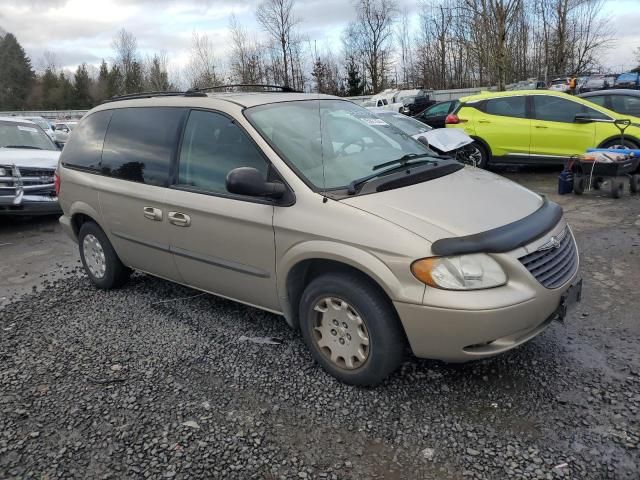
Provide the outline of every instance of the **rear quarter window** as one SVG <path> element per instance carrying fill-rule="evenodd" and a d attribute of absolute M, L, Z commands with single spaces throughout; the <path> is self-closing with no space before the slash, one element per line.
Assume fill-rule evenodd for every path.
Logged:
<path fill-rule="evenodd" d="M 61 161 L 63 165 L 75 167 L 91 171 L 99 172 L 104 139 L 112 114 L 111 110 L 95 112 L 82 120 L 79 124 L 73 135 L 67 143 L 61 155 Z"/>
<path fill-rule="evenodd" d="M 172 157 L 179 140 L 180 127 L 186 111 L 184 108 L 165 107 L 142 107 L 140 108 L 124 108 L 114 110 L 105 139 L 100 170 L 102 174 L 126 180 L 159 186 L 167 186 Z"/>

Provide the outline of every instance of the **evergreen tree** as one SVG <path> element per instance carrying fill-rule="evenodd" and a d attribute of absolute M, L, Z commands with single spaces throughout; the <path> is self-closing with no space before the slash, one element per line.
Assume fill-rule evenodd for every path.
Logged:
<path fill-rule="evenodd" d="M 363 86 L 360 77 L 358 67 L 354 59 L 352 57 L 347 64 L 347 77 L 346 96 L 355 96 L 363 94 Z"/>
<path fill-rule="evenodd" d="M 153 91 L 165 91 L 170 90 L 170 85 L 168 79 L 168 75 L 167 71 L 163 69 L 159 57 L 156 55 L 154 55 L 150 63 L 147 84 L 148 82 L 148 90 Z"/>
<path fill-rule="evenodd" d="M 7 33 L 4 37 L 0 37 L 0 108 L 7 110 L 19 110 L 25 108 L 35 77 L 30 60 L 14 35 Z"/>
<path fill-rule="evenodd" d="M 59 96 L 59 80 L 57 75 L 51 68 L 47 68 L 41 80 L 42 84 L 42 108 L 49 110 L 53 110 L 58 108 L 61 102 Z"/>
<path fill-rule="evenodd" d="M 72 83 L 68 77 L 63 73 L 65 72 L 60 72 L 58 80 L 59 84 L 60 97 L 60 105 L 57 107 L 64 110 L 73 108 L 74 104 L 74 87 Z"/>
<path fill-rule="evenodd" d="M 108 66 L 104 59 L 103 59 L 100 66 L 98 75 L 97 80 L 93 83 L 90 91 L 93 104 L 98 104 L 102 102 L 107 96 L 107 88 L 109 80 L 109 71 Z"/>
<path fill-rule="evenodd" d="M 108 79 L 106 87 L 106 98 L 110 98 L 117 95 L 121 95 L 124 91 L 124 82 L 123 75 L 118 65 L 114 64 L 111 69 L 108 75 Z"/>
<path fill-rule="evenodd" d="M 138 93 L 143 91 L 144 82 L 144 78 L 141 64 L 137 61 L 133 61 L 130 68 L 128 73 L 125 79 L 125 93 Z"/>
<path fill-rule="evenodd" d="M 75 74 L 73 90 L 74 97 L 73 101 L 74 107 L 82 109 L 91 108 L 93 104 L 90 92 L 92 82 L 89 76 L 86 63 L 82 63 L 77 69 Z"/>

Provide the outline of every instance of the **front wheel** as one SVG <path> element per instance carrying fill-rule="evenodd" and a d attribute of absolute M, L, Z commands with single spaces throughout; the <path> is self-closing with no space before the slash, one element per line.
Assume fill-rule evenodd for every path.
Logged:
<path fill-rule="evenodd" d="M 314 358 L 328 373 L 345 383 L 356 385 L 376 385 L 397 369 L 402 360 L 405 346 L 405 337 L 394 309 L 381 291 L 364 278 L 354 273 L 329 273 L 314 279 L 306 288 L 302 296 L 299 307 L 300 324 L 304 339 Z"/>
<path fill-rule="evenodd" d="M 102 289 L 111 289 L 120 287 L 126 283 L 132 271 L 121 262 L 106 235 L 100 227 L 95 222 L 86 222 L 81 227 L 78 236 L 78 241 L 81 259 L 86 272 L 94 285 Z"/>

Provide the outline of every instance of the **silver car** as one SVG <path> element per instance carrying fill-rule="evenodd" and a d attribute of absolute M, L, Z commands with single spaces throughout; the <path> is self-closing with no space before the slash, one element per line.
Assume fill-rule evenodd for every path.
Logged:
<path fill-rule="evenodd" d="M 21 215 L 56 214 L 60 212 L 57 196 L 55 189 L 54 174 L 60 154 L 60 150 L 38 125 L 28 120 L 16 117 L 0 117 L 0 215 Z"/>
<path fill-rule="evenodd" d="M 364 385 L 379 383 L 400 365 L 407 345 L 417 356 L 459 363 L 503 353 L 535 337 L 580 298 L 578 247 L 558 205 L 500 176 L 447 159 L 435 158 L 427 147 L 360 106 L 332 96 L 277 92 L 212 94 L 200 91 L 181 94 L 145 95 L 106 103 L 90 111 L 79 124 L 62 154 L 59 167 L 62 224 L 77 243 L 88 276 L 97 287 L 107 289 L 122 286 L 134 269 L 284 316 L 290 326 L 299 330 L 317 363 L 343 382 Z"/>

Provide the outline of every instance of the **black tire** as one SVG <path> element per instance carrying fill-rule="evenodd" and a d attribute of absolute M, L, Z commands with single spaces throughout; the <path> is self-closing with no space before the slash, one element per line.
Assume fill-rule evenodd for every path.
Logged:
<path fill-rule="evenodd" d="M 300 325 L 304 339 L 314 358 L 327 372 L 344 383 L 363 386 L 378 384 L 399 367 L 403 358 L 406 339 L 395 310 L 382 291 L 368 279 L 356 273 L 343 272 L 325 274 L 311 281 L 304 291 L 299 306 Z M 357 368 L 351 369 L 339 365 L 330 359 L 330 350 L 326 347 L 322 348 L 318 344 L 319 339 L 314 327 L 319 325 L 321 313 L 313 309 L 327 298 L 333 298 L 346 302 L 362 320 L 369 340 L 366 359 Z M 338 339 L 329 337 L 328 340 L 336 343 Z"/>
<path fill-rule="evenodd" d="M 611 188 L 610 193 L 612 198 L 616 199 L 620 198 L 624 190 L 624 184 L 621 180 L 613 179 L 611 181 Z"/>
<path fill-rule="evenodd" d="M 95 222 L 89 221 L 81 225 L 78 237 L 78 242 L 81 260 L 87 274 L 96 287 L 103 289 L 112 289 L 119 288 L 127 282 L 131 274 L 131 270 L 123 264 L 120 260 L 103 230 Z M 85 239 L 88 235 L 92 235 L 97 241 L 102 249 L 104 256 L 104 263 L 105 267 L 103 276 L 99 276 L 92 272 L 85 256 Z"/>
<path fill-rule="evenodd" d="M 619 148 L 623 146 L 630 149 L 636 149 L 640 148 L 634 141 L 628 140 L 625 137 L 624 145 L 619 138 L 617 139 L 611 140 L 603 144 L 600 148 L 605 148 L 609 149 L 614 148 Z"/>
<path fill-rule="evenodd" d="M 640 193 L 640 174 L 635 174 L 631 176 L 630 181 L 630 192 L 636 194 L 636 193 Z"/>
<path fill-rule="evenodd" d="M 581 176 L 576 176 L 574 177 L 573 186 L 573 190 L 576 195 L 581 195 L 584 193 L 586 180 L 585 182 L 585 177 Z"/>
<path fill-rule="evenodd" d="M 486 147 L 479 141 L 475 140 L 469 147 L 473 146 L 475 148 L 480 152 L 481 158 L 476 164 L 476 167 L 484 169 L 488 168 L 489 164 L 489 154 Z"/>

